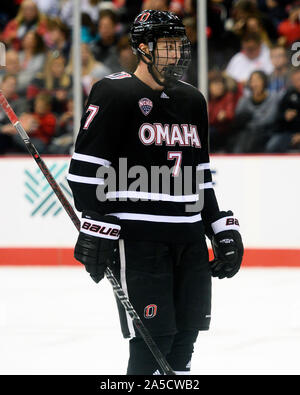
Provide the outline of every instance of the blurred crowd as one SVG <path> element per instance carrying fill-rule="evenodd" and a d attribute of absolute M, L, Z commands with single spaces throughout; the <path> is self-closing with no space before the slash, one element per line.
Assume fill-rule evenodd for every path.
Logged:
<path fill-rule="evenodd" d="M 228 153 L 277 153 L 300 152 L 300 1 L 272 0 L 207 0 L 208 8 L 207 14 L 208 22 L 207 32 L 208 46 L 208 104 L 211 152 Z M 19 117 L 22 124 L 40 153 L 53 154 L 69 154 L 73 143 L 73 101 L 72 78 L 74 61 L 72 51 L 73 0 L 11 0 L 0 5 L 0 41 L 6 44 L 6 67 L 0 68 L 0 88 Z M 122 70 L 134 73 L 137 61 L 131 50 L 128 33 L 131 22 L 142 9 L 170 10 L 182 17 L 192 46 L 192 63 L 184 77 L 185 81 L 197 87 L 198 83 L 197 54 L 197 0 L 81 0 L 81 48 L 83 105 L 94 83 L 107 75 Z M 0 154 L 22 153 L 27 149 L 0 108 Z"/>

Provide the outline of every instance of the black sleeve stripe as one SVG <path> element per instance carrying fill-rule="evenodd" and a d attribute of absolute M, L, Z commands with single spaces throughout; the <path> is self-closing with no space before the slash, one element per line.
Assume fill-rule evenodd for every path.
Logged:
<path fill-rule="evenodd" d="M 210 183 L 214 180 L 212 180 L 212 175 L 210 170 L 205 170 L 204 175 L 204 183 L 208 183 L 209 181 Z"/>
<path fill-rule="evenodd" d="M 199 166 L 197 167 L 198 179 L 201 184 L 206 183 L 212 183 L 212 177 L 211 170 L 209 168 L 203 169 L 199 169 Z"/>
<path fill-rule="evenodd" d="M 89 163 L 85 162 L 85 163 L 75 160 L 72 159 L 70 164 L 69 173 L 75 175 L 86 177 L 97 177 L 97 174 L 99 175 L 100 173 L 96 173 L 100 170 L 98 169 L 102 169 L 105 171 L 101 174 L 104 174 L 106 169 L 108 169 L 104 166 L 100 166 L 92 163 Z"/>
<path fill-rule="evenodd" d="M 104 214 L 101 209 L 102 207 L 97 199 L 96 193 L 98 185 L 88 184 L 84 184 L 68 180 L 69 185 L 73 193 L 75 206 L 78 211 L 89 210 L 96 211 L 100 213 L 100 214 Z"/>

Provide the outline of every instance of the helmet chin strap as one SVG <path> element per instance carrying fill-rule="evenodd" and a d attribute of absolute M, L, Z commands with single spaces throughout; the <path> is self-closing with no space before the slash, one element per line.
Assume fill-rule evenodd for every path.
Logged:
<path fill-rule="evenodd" d="M 155 82 L 161 86 L 169 86 L 170 84 L 165 78 L 163 83 L 155 74 L 153 70 L 153 67 L 156 67 L 154 63 L 155 62 L 155 58 L 154 54 L 152 55 L 148 54 L 144 51 L 142 49 L 138 48 L 137 50 L 141 56 L 141 60 L 146 64 L 149 72 L 155 81 Z M 143 57 L 143 56 L 147 58 L 150 62 L 146 62 L 146 61 Z"/>
<path fill-rule="evenodd" d="M 159 81 L 159 79 L 155 74 L 153 70 L 153 66 L 154 67 L 156 66 L 152 63 L 148 63 L 147 66 L 148 64 L 148 70 L 152 77 L 155 81 L 155 82 L 161 86 L 165 86 L 167 85 L 167 81 L 164 79 L 163 83 L 160 79 Z"/>

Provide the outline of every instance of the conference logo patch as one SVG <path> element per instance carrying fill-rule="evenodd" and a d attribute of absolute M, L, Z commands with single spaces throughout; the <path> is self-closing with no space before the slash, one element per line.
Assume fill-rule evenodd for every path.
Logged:
<path fill-rule="evenodd" d="M 153 103 L 150 99 L 146 98 L 141 98 L 143 99 L 139 100 L 139 106 L 142 112 L 145 116 L 149 115 L 153 107 Z"/>

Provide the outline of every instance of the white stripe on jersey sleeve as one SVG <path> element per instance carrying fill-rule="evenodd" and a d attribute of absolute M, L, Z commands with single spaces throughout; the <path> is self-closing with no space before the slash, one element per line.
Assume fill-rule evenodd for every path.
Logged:
<path fill-rule="evenodd" d="M 106 167 L 110 167 L 111 163 L 110 161 L 98 157 L 82 154 L 81 154 L 74 152 L 72 156 L 72 159 L 85 162 L 101 165 Z"/>
<path fill-rule="evenodd" d="M 208 183 L 199 184 L 199 188 L 200 190 L 205 189 L 209 189 L 213 188 L 213 183 L 211 182 L 206 182 Z"/>
<path fill-rule="evenodd" d="M 202 163 L 204 164 L 199 164 L 197 167 L 197 169 L 198 171 L 203 170 L 209 170 L 210 168 L 210 163 Z"/>
<path fill-rule="evenodd" d="M 199 200 L 199 196 L 197 195 L 189 195 L 177 196 L 165 194 L 155 193 L 142 192 L 136 191 L 118 191 L 114 192 L 108 192 L 106 195 L 107 199 L 118 198 L 141 199 L 149 200 L 154 201 L 158 201 L 179 202 L 195 202 Z"/>
<path fill-rule="evenodd" d="M 67 177 L 68 182 L 69 181 L 86 184 L 99 185 L 104 185 L 104 179 L 93 177 L 85 177 L 72 174 L 69 173 Z"/>
<path fill-rule="evenodd" d="M 194 223 L 198 222 L 202 220 L 201 214 L 199 214 L 192 216 L 170 216 L 150 215 L 146 214 L 126 213 L 110 213 L 109 215 L 115 216 L 122 220 L 128 220 L 143 221 L 154 222 L 177 223 Z"/>

